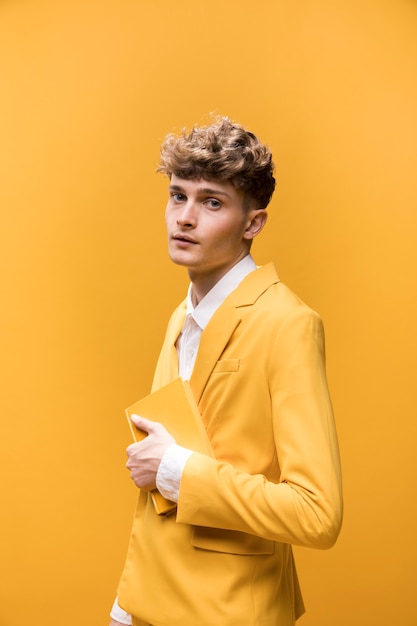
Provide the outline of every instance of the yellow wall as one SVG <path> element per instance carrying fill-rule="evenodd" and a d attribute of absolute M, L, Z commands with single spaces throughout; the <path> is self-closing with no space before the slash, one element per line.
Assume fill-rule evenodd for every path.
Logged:
<path fill-rule="evenodd" d="M 136 492 L 124 468 L 124 449 L 130 440 L 122 409 L 147 392 L 167 316 L 187 288 L 186 275 L 167 260 L 163 221 L 166 181 L 154 174 L 160 142 L 166 132 L 198 121 L 211 110 L 227 114 L 254 129 L 274 150 L 279 183 L 268 226 L 253 250 L 258 263 L 275 260 L 283 280 L 323 315 L 327 332 L 328 369 L 343 456 L 346 509 L 344 528 L 337 546 L 329 552 L 295 549 L 308 612 L 301 622 L 304 626 L 415 626 L 416 517 L 416 287 L 417 3 L 411 0 L 322 0 L 196 1 L 85 0 L 34 1 L 4 0 L 0 5 L 1 383 L 0 626 L 106 625 L 126 547 Z"/>

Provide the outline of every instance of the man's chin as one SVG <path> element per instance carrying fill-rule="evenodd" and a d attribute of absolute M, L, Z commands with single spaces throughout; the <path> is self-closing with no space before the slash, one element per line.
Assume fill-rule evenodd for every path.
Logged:
<path fill-rule="evenodd" d="M 171 261 L 175 264 L 186 268 L 192 267 L 193 264 L 190 261 L 190 260 L 186 258 L 186 255 L 176 252 L 169 252 L 169 256 Z"/>

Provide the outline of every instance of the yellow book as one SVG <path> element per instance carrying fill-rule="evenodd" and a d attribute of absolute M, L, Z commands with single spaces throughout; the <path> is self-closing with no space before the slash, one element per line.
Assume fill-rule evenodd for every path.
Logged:
<path fill-rule="evenodd" d="M 133 438 L 136 443 L 148 435 L 136 427 L 130 419 L 131 414 L 136 414 L 156 422 L 162 423 L 178 444 L 186 448 L 214 457 L 213 451 L 193 394 L 189 382 L 178 378 L 169 384 L 146 396 L 126 409 L 126 415 Z M 166 514 L 176 509 L 176 504 L 165 498 L 155 489 L 151 494 L 156 512 L 160 515 Z"/>

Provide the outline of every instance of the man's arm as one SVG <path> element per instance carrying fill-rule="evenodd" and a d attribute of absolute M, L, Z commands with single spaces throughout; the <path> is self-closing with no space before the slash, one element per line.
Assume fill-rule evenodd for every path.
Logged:
<path fill-rule="evenodd" d="M 252 473 L 238 469 L 231 463 L 217 460 L 194 452 L 187 461 L 181 479 L 176 522 L 205 527 L 244 532 L 275 541 L 325 549 L 334 545 L 340 530 L 343 510 L 339 451 L 332 409 L 326 381 L 323 327 L 319 316 L 309 309 L 299 309 L 281 323 L 268 346 L 269 361 L 265 371 L 267 385 L 263 397 L 252 390 L 258 402 L 251 404 L 251 414 L 240 400 L 241 377 L 230 381 L 229 395 L 219 410 L 232 417 L 235 424 L 244 423 L 248 434 L 241 433 L 236 426 L 236 437 L 223 442 L 225 452 L 233 458 L 234 448 L 253 444 L 249 434 L 257 429 L 272 431 L 274 456 L 269 461 L 277 463 L 280 471 L 279 481 L 271 481 L 262 473 Z M 250 372 L 247 371 L 245 380 L 252 395 Z"/>

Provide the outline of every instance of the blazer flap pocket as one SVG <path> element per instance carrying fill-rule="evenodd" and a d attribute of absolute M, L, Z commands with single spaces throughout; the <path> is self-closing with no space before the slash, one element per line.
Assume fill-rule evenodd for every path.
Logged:
<path fill-rule="evenodd" d="M 240 359 L 226 359 L 217 361 L 215 366 L 212 373 L 235 372 L 239 371 Z"/>
<path fill-rule="evenodd" d="M 274 550 L 274 542 L 270 540 L 265 539 L 249 534 L 238 531 L 227 530 L 198 526 L 193 527 L 192 546 L 201 549 L 239 555 L 262 555 L 273 554 Z"/>

